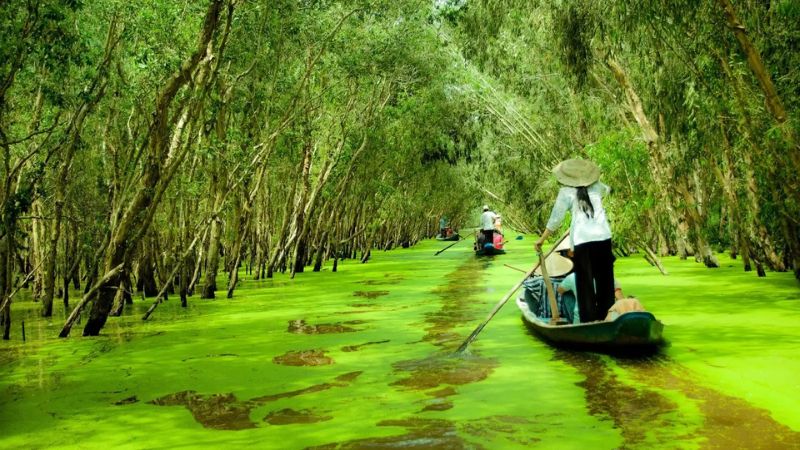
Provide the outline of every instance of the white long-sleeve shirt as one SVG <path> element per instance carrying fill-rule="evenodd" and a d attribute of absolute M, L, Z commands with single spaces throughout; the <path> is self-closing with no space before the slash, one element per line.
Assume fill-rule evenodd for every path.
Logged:
<path fill-rule="evenodd" d="M 551 231 L 555 231 L 561 226 L 567 211 L 571 212 L 570 238 L 572 248 L 583 243 L 606 240 L 611 238 L 611 232 L 602 203 L 602 197 L 610 192 L 610 188 L 598 180 L 587 188 L 588 195 L 594 209 L 594 217 L 589 217 L 579 208 L 577 197 L 577 188 L 571 187 L 561 187 L 546 227 Z"/>
<path fill-rule="evenodd" d="M 480 221 L 482 230 L 494 230 L 495 228 L 494 224 L 497 216 L 493 211 L 486 211 L 482 213 Z"/>

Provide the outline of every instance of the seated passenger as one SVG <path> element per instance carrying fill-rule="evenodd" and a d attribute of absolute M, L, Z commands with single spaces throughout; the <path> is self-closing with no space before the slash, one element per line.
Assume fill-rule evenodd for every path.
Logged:
<path fill-rule="evenodd" d="M 614 282 L 614 287 L 615 301 L 624 299 L 625 297 L 622 291 L 622 289 L 619 283 L 615 277 Z"/>
<path fill-rule="evenodd" d="M 565 276 L 558 287 L 558 293 L 562 295 L 570 291 L 577 298 L 577 293 L 575 285 L 575 274 L 573 272 Z M 625 299 L 624 295 L 618 281 L 614 278 L 615 298 L 618 301 Z M 633 311 L 633 309 L 620 312 L 611 319 L 609 319 L 611 312 L 617 305 L 615 304 L 610 308 L 605 320 L 613 320 L 621 314 L 625 312 Z M 579 313 L 576 307 L 575 317 L 579 319 Z M 644 311 L 643 307 L 642 309 L 638 309 L 635 311 Z M 638 307 L 642 307 L 640 303 Z"/>
<path fill-rule="evenodd" d="M 617 299 L 612 307 L 608 311 L 605 321 L 613 321 L 621 315 L 630 312 L 641 312 L 646 311 L 637 298 L 629 297 L 630 298 Z"/>
<path fill-rule="evenodd" d="M 478 250 L 484 247 L 485 241 L 485 236 L 483 232 L 481 231 L 477 231 L 475 235 L 475 241 L 474 250 Z"/>
<path fill-rule="evenodd" d="M 573 255 L 573 251 L 571 247 L 570 240 L 567 238 L 561 240 L 559 244 L 553 251 L 558 253 L 562 256 L 567 258 L 572 259 Z"/>
<path fill-rule="evenodd" d="M 574 272 L 571 272 L 565 276 L 557 288 L 558 293 L 563 296 L 567 295 L 571 295 L 575 300 L 574 308 L 572 316 L 574 317 L 572 323 L 576 324 L 580 323 L 580 314 L 578 306 L 577 297 L 577 292 L 575 284 L 575 276 Z"/>
<path fill-rule="evenodd" d="M 571 323 L 576 323 L 577 304 L 574 295 L 568 292 L 560 295 L 559 285 L 564 281 L 562 277 L 571 271 L 573 266 L 571 261 L 556 254 L 551 254 L 546 261 L 547 270 L 555 291 L 560 317 Z M 525 290 L 523 295 L 531 311 L 541 319 L 551 318 L 551 310 L 545 284 L 540 269 L 537 269 L 532 277 L 523 283 Z"/>
<path fill-rule="evenodd" d="M 504 237 L 501 233 L 497 232 L 495 232 L 493 236 L 493 243 L 494 247 L 498 249 L 502 249 L 503 247 Z"/>

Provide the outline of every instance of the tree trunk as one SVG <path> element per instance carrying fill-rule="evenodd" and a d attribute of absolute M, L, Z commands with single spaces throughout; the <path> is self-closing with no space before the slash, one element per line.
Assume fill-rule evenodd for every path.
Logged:
<path fill-rule="evenodd" d="M 209 45 L 217 27 L 223 0 L 210 0 L 196 48 L 191 56 L 185 60 L 177 73 L 173 75 L 160 92 L 157 99 L 148 136 L 147 153 L 141 184 L 111 235 L 111 239 L 103 266 L 105 273 L 109 273 L 113 267 L 123 266 L 130 257 L 131 240 L 146 233 L 152 221 L 153 208 L 157 207 L 156 190 L 162 176 L 162 166 L 168 159 L 170 114 L 170 107 L 179 90 L 189 82 L 191 75 L 209 50 Z M 84 335 L 98 335 L 105 324 L 114 299 L 115 292 L 112 288 L 120 285 L 118 274 L 111 277 L 98 289 L 89 318 L 84 328 Z M 181 161 L 173 161 L 177 164 Z"/>
<path fill-rule="evenodd" d="M 53 304 L 55 285 L 58 241 L 60 232 L 61 213 L 64 205 L 63 193 L 60 199 L 57 193 L 53 214 L 54 217 L 51 223 L 51 228 L 48 248 L 45 254 L 43 293 L 41 315 L 44 317 L 51 317 Z"/>
<path fill-rule="evenodd" d="M 720 267 L 716 258 L 707 242 L 705 238 L 702 226 L 703 221 L 698 212 L 696 201 L 687 188 L 685 180 L 680 180 L 677 184 L 678 191 L 682 194 L 686 203 L 686 215 L 687 221 L 694 232 L 697 245 L 697 253 L 696 258 L 699 258 L 708 268 L 715 268 Z"/>
<path fill-rule="evenodd" d="M 141 292 L 145 298 L 157 296 L 158 291 L 158 287 L 155 276 L 154 264 L 155 264 L 151 245 L 147 240 L 141 244 L 140 259 L 136 276 L 137 284 L 137 292 Z"/>
<path fill-rule="evenodd" d="M 249 212 L 245 212 L 240 216 L 238 237 L 237 237 L 232 250 L 233 262 L 229 274 L 229 280 L 227 294 L 227 298 L 233 298 L 233 294 L 239 279 L 238 273 L 242 258 L 242 245 L 247 232 L 249 220 Z"/>
<path fill-rule="evenodd" d="M 49 242 L 49 249 L 45 257 L 45 266 L 44 271 L 45 277 L 44 296 L 42 300 L 42 316 L 51 317 L 56 275 L 56 268 L 57 250 L 60 234 L 69 176 L 73 158 L 80 144 L 84 121 L 105 94 L 107 69 L 111 62 L 111 54 L 118 41 L 116 37 L 116 20 L 112 20 L 107 37 L 104 58 L 92 83 L 81 104 L 74 113 L 67 130 L 67 140 L 62 149 L 63 155 L 59 168 L 56 180 L 53 214 Z"/>
<path fill-rule="evenodd" d="M 289 237 L 285 243 L 286 247 L 290 247 L 294 256 L 294 263 L 291 273 L 292 279 L 296 272 L 302 272 L 305 265 L 304 253 L 306 244 L 304 237 L 306 214 L 307 212 L 306 203 L 310 190 L 310 174 L 314 150 L 311 133 L 307 126 L 304 147 L 304 154 L 300 173 L 301 189 L 296 195 L 294 207 L 295 212 L 290 229 Z"/>
<path fill-rule="evenodd" d="M 112 316 L 121 316 L 124 310 L 125 305 L 132 305 L 133 301 L 132 292 L 133 286 L 130 273 L 126 270 L 120 272 L 120 277 L 121 283 L 117 288 L 115 296 L 114 305 L 109 315 Z"/>
<path fill-rule="evenodd" d="M 201 299 L 215 299 L 216 279 L 218 273 L 219 263 L 220 244 L 222 231 L 222 221 L 216 217 L 211 224 L 211 228 L 208 248 L 205 281 L 202 288 L 201 295 Z M 218 199 L 222 196 L 218 194 Z M 215 207 L 214 211 L 219 211 Z M 216 199 L 214 204 L 217 205 Z"/>
<path fill-rule="evenodd" d="M 188 280 L 191 275 L 189 262 L 190 261 L 186 260 L 181 270 L 180 279 L 180 287 L 179 292 L 181 304 L 181 307 L 186 308 L 188 305 Z"/>
<path fill-rule="evenodd" d="M 11 254 L 13 250 L 13 239 L 14 227 L 9 214 L 3 214 L 4 228 L 6 232 L 5 236 L 0 239 L 0 297 L 3 301 L 3 306 L 0 310 L 0 325 L 3 329 L 2 340 L 10 340 L 11 316 L 11 301 L 5 301 L 10 294 L 11 290 L 12 271 Z"/>
<path fill-rule="evenodd" d="M 227 294 L 227 298 L 233 298 L 233 294 L 239 279 L 238 271 L 242 260 L 244 242 L 250 231 L 250 220 L 253 203 L 249 199 L 255 199 L 255 194 L 244 199 L 244 205 L 240 204 L 240 210 L 238 216 L 238 225 L 235 232 L 237 232 L 232 249 L 232 255 L 233 261 L 229 273 L 229 278 Z"/>
<path fill-rule="evenodd" d="M 34 268 L 33 283 L 31 289 L 31 296 L 34 301 L 39 301 L 43 295 L 44 285 L 44 272 L 42 268 L 45 262 L 44 251 L 42 244 L 42 240 L 44 236 L 44 221 L 39 218 L 43 216 L 41 200 L 37 198 L 32 205 L 32 211 L 33 217 L 31 227 L 32 229 L 31 234 L 32 238 L 31 245 L 31 264 Z"/>
<path fill-rule="evenodd" d="M 295 197 L 298 189 L 299 181 L 295 181 L 291 192 L 287 199 L 285 206 L 285 210 L 281 226 L 276 235 L 277 238 L 273 245 L 267 265 L 268 269 L 267 278 L 272 278 L 272 274 L 279 264 L 284 258 L 284 253 L 287 247 L 287 241 L 289 233 L 289 228 L 296 211 L 293 206 L 296 202 Z"/>
<path fill-rule="evenodd" d="M 652 249 L 643 242 L 638 243 L 644 251 L 647 259 L 651 264 L 658 268 L 662 275 L 668 275 L 668 273 L 664 267 L 659 257 L 655 253 Z"/>
<path fill-rule="evenodd" d="M 664 209 L 664 214 L 670 222 L 673 230 L 677 235 L 676 239 L 678 247 L 685 246 L 684 238 L 681 234 L 679 220 L 670 196 L 664 186 L 668 186 L 666 181 L 674 178 L 672 171 L 665 160 L 666 153 L 660 138 L 658 134 L 645 113 L 641 100 L 632 85 L 623 67 L 613 58 L 608 58 L 607 64 L 618 83 L 625 93 L 629 109 L 639 126 L 649 151 L 650 157 L 649 165 L 655 182 L 653 187 L 655 196 L 659 207 Z"/>
<path fill-rule="evenodd" d="M 767 107 L 770 113 L 777 123 L 782 124 L 787 120 L 786 111 L 769 74 L 758 51 L 752 43 L 743 24 L 739 21 L 734 8 L 729 0 L 718 0 L 728 24 L 740 45 L 746 57 L 748 65 L 758 82 L 765 96 Z M 799 161 L 794 157 L 792 158 L 796 165 L 796 169 L 800 169 Z"/>
<path fill-rule="evenodd" d="M 193 294 L 197 281 L 198 281 L 202 274 L 202 267 L 205 256 L 201 245 L 198 250 L 197 255 L 195 261 L 195 266 L 188 284 L 188 293 L 191 297 Z"/>
<path fill-rule="evenodd" d="M 720 57 L 720 62 L 723 70 L 730 80 L 740 115 L 740 124 L 746 141 L 750 143 L 752 150 L 742 149 L 741 156 L 743 161 L 742 168 L 745 183 L 746 203 L 749 219 L 744 238 L 751 242 L 751 255 L 755 259 L 759 275 L 763 276 L 762 259 L 766 261 L 774 270 L 785 270 L 785 267 L 774 249 L 761 217 L 761 195 L 756 180 L 754 168 L 754 161 L 767 157 L 754 137 L 756 132 L 750 116 L 742 90 L 742 82 L 740 77 L 731 70 L 725 58 Z M 786 190 L 787 186 L 784 182 L 783 187 L 786 195 L 796 195 Z M 726 148 L 730 147 L 725 133 L 723 137 Z M 770 177 L 775 177 L 774 171 L 770 170 Z"/>

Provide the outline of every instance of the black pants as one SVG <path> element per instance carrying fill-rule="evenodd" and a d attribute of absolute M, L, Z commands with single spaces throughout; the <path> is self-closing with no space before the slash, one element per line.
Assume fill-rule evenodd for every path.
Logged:
<path fill-rule="evenodd" d="M 481 243 L 481 247 L 487 243 L 492 243 L 493 245 L 493 240 L 494 230 L 482 230 L 483 238 L 483 242 Z"/>
<path fill-rule="evenodd" d="M 589 322 L 597 320 L 604 320 L 608 310 L 614 303 L 614 280 L 613 265 L 615 258 L 612 253 L 611 240 L 588 242 L 575 246 L 573 257 L 578 304 L 581 322 Z"/>

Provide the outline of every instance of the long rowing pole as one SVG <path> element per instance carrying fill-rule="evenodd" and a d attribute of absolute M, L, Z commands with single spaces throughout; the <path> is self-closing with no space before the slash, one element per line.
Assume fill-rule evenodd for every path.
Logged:
<path fill-rule="evenodd" d="M 463 353 L 471 343 L 488 323 L 504 305 L 513 294 L 520 288 L 525 280 L 531 276 L 540 265 L 544 259 L 552 254 L 558 246 L 569 234 L 568 230 L 554 245 L 547 254 L 545 258 L 538 261 L 530 271 L 528 271 L 522 279 L 497 303 L 487 317 L 467 338 L 458 349 L 456 353 Z"/>
<path fill-rule="evenodd" d="M 506 264 L 503 265 L 506 267 L 512 269 L 519 272 L 526 273 L 527 273 L 527 271 L 523 269 Z"/>
<path fill-rule="evenodd" d="M 466 239 L 467 235 L 460 238 L 460 239 L 435 253 L 434 256 L 438 256 L 438 254 L 439 254 L 450 248 L 460 242 Z M 479 227 L 469 227 L 466 229 L 470 229 L 474 230 L 478 228 Z"/>
<path fill-rule="evenodd" d="M 460 242 L 466 239 L 466 236 L 465 236 L 463 237 L 462 237 L 458 240 L 452 244 L 451 244 L 444 248 L 438 251 L 433 255 L 436 256 L 441 253 Z"/>

